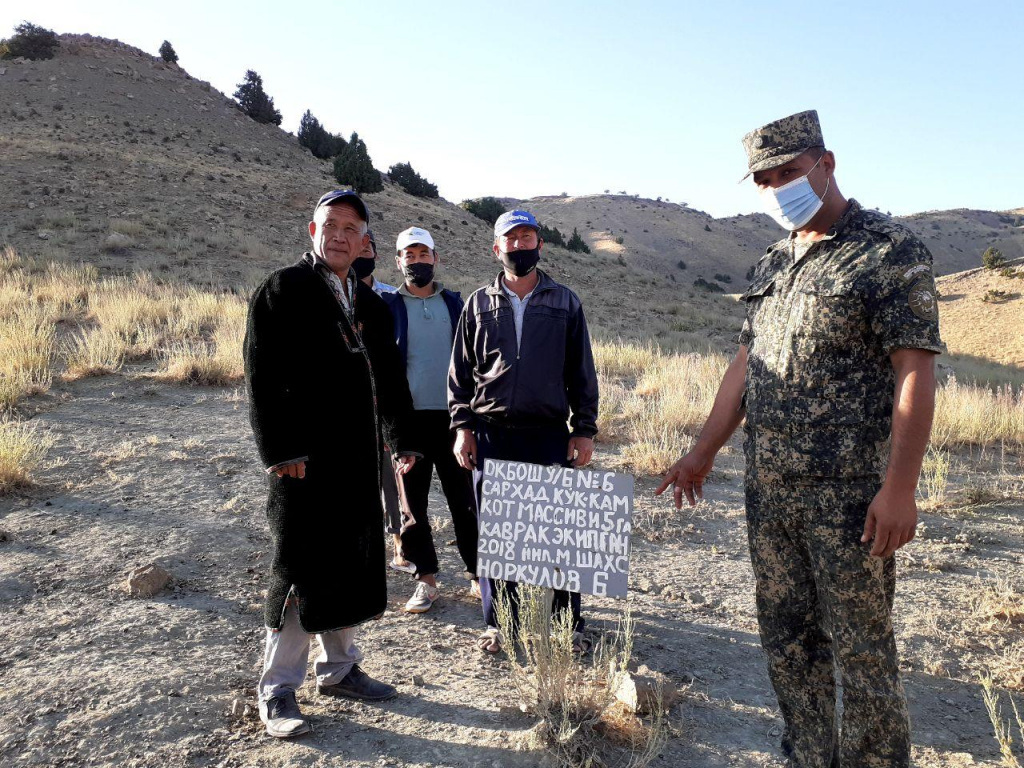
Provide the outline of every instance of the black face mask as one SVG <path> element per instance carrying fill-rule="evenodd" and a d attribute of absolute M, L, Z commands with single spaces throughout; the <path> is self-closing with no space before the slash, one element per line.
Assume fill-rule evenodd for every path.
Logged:
<path fill-rule="evenodd" d="M 421 288 L 427 286 L 433 281 L 434 273 L 434 264 L 421 262 L 406 264 L 403 268 L 403 274 L 406 280 L 415 286 Z"/>
<path fill-rule="evenodd" d="M 357 279 L 361 280 L 371 275 L 375 269 L 376 259 L 367 257 L 360 257 L 353 260 L 351 267 Z"/>
<path fill-rule="evenodd" d="M 540 252 L 539 247 L 531 249 L 523 249 L 507 253 L 499 251 L 500 256 L 500 260 L 504 267 L 513 273 L 516 277 L 522 277 L 527 275 L 534 270 L 539 261 Z"/>

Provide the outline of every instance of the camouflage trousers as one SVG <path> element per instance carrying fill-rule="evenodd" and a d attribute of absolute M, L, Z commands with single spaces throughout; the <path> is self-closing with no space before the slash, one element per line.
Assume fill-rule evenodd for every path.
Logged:
<path fill-rule="evenodd" d="M 792 768 L 886 768 L 910 765 L 909 719 L 898 664 L 891 616 L 895 584 L 895 557 L 882 560 L 868 556 L 869 546 L 860 543 L 867 508 L 879 486 L 875 483 L 833 482 L 799 486 L 780 482 L 764 483 L 748 477 L 746 497 L 749 542 L 755 579 L 759 627 L 771 679 L 785 723 L 782 745 Z M 837 715 L 836 669 L 842 686 L 842 722 Z"/>

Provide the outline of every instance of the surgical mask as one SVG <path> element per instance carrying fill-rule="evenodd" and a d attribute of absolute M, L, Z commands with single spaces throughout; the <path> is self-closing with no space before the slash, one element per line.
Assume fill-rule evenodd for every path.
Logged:
<path fill-rule="evenodd" d="M 531 249 L 523 249 L 507 253 L 499 251 L 500 255 L 500 260 L 504 267 L 513 273 L 516 277 L 522 277 L 527 275 L 534 270 L 539 260 L 539 246 Z"/>
<path fill-rule="evenodd" d="M 433 281 L 434 273 L 434 264 L 422 262 L 405 264 L 402 268 L 405 279 L 413 285 L 420 288 L 427 286 Z"/>
<path fill-rule="evenodd" d="M 357 279 L 361 280 L 372 274 L 375 268 L 376 258 L 360 257 L 353 260 L 351 267 L 354 272 Z"/>
<path fill-rule="evenodd" d="M 827 183 L 825 191 L 821 197 L 814 191 L 808 179 L 808 175 L 820 162 L 821 157 L 804 176 L 777 188 L 768 187 L 759 190 L 766 212 L 783 228 L 790 231 L 798 230 L 809 222 L 823 206 L 823 196 L 827 194 L 830 177 Z"/>

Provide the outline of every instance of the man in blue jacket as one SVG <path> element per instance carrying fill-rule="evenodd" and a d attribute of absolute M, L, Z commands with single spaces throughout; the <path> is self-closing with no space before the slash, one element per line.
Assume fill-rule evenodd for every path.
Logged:
<path fill-rule="evenodd" d="M 467 469 L 482 468 L 483 459 L 510 460 L 544 465 L 583 466 L 591 459 L 598 411 L 598 385 L 586 320 L 578 296 L 536 268 L 543 244 L 535 217 L 529 212 L 516 210 L 503 214 L 495 223 L 493 251 L 503 270 L 491 284 L 475 291 L 467 303 L 456 332 L 448 382 L 448 403 L 456 435 L 455 450 L 460 465 Z M 486 652 L 497 652 L 501 645 L 494 602 L 497 586 L 495 580 L 480 580 L 486 629 L 477 645 Z M 571 611 L 575 646 L 585 651 L 579 593 L 554 592 L 555 612 Z M 505 584 L 515 613 L 517 605 L 515 583 Z"/>
<path fill-rule="evenodd" d="M 476 579 L 477 525 L 471 473 L 459 465 L 453 453 L 454 434 L 451 429 L 447 403 L 446 382 L 455 328 L 463 306 L 460 294 L 445 289 L 435 278 L 435 271 L 440 262 L 431 234 L 423 228 L 412 227 L 400 233 L 396 243 L 396 263 L 405 280 L 396 293 L 382 294 L 393 314 L 396 338 L 408 378 L 414 409 L 410 429 L 417 437 L 424 456 L 404 479 L 407 502 L 415 523 L 400 532 L 402 555 L 415 566 L 417 588 L 404 608 L 410 613 L 423 613 L 431 608 L 439 593 L 436 582 L 439 566 L 427 512 L 432 472 L 436 470 L 452 516 L 457 545 L 468 575 L 473 580 L 472 593 L 480 594 Z"/>

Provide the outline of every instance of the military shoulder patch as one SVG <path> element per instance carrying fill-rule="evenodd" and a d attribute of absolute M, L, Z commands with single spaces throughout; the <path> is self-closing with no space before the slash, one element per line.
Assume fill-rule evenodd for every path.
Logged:
<path fill-rule="evenodd" d="M 913 283 L 918 279 L 930 277 L 932 272 L 932 266 L 928 263 L 921 262 L 907 267 L 902 268 L 900 275 L 903 282 L 908 285 Z"/>
<path fill-rule="evenodd" d="M 927 321 L 934 321 L 937 317 L 937 303 L 934 288 L 930 279 L 918 279 L 911 287 L 908 294 L 908 303 L 912 312 L 918 317 Z"/>

